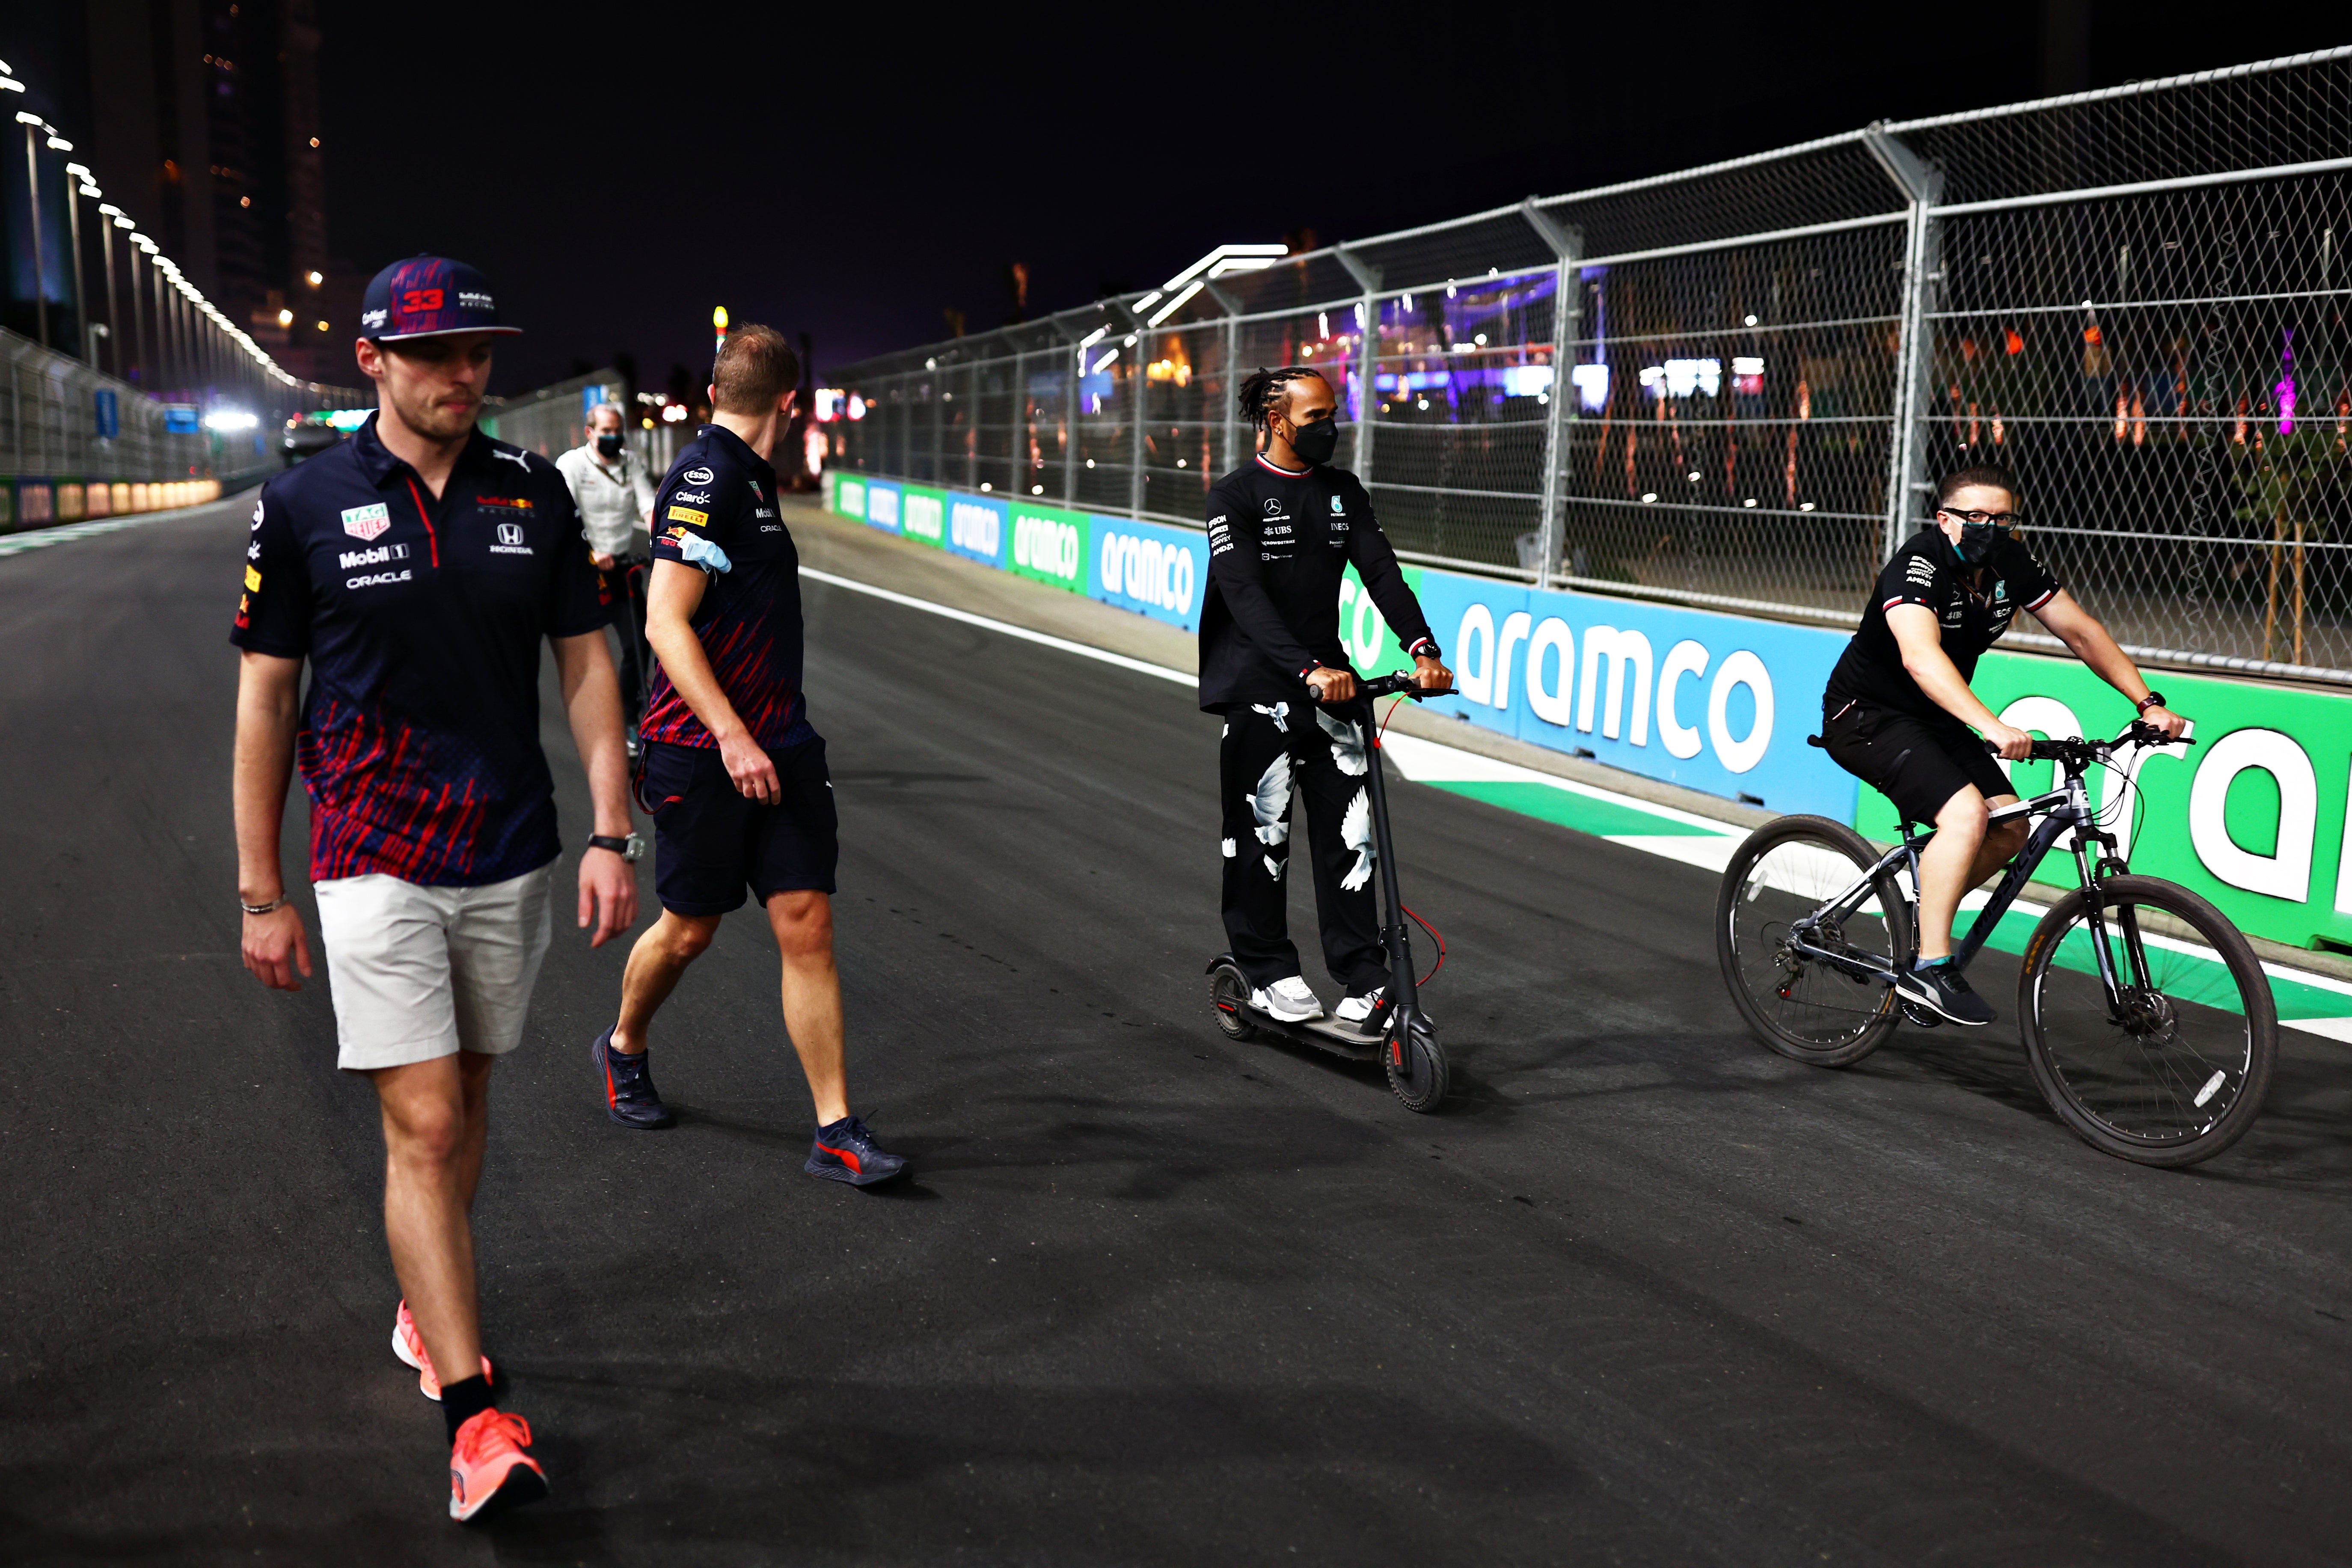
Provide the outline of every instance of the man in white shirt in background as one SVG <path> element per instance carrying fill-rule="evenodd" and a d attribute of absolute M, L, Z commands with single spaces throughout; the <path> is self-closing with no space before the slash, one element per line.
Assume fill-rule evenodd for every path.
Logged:
<path fill-rule="evenodd" d="M 630 756 L 637 754 L 636 725 L 646 699 L 649 658 L 645 641 L 646 571 L 650 556 L 650 524 L 656 489 L 646 466 L 628 447 L 624 410 L 618 404 L 604 401 L 592 410 L 585 429 L 586 442 L 560 455 L 555 461 L 575 500 L 594 565 L 623 582 L 630 611 L 627 619 L 616 617 L 614 629 L 624 640 L 616 659 Z"/>

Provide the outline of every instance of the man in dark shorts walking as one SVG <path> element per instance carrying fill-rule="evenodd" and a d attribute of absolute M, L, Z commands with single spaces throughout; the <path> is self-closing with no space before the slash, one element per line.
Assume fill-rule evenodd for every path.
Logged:
<path fill-rule="evenodd" d="M 2169 711 L 2100 623 L 2081 607 L 2017 537 L 2016 483 L 2002 468 L 1981 466 L 1960 469 L 1941 480 L 1934 519 L 1901 548 L 1882 570 L 1855 635 L 1832 671 L 1824 698 L 1823 745 L 1838 764 L 1887 795 L 1909 822 L 1934 823 L 1937 831 L 1919 860 L 1919 922 L 1917 967 L 1896 983 L 1899 995 L 1958 1024 L 1983 1025 L 1997 1016 L 1951 963 L 1951 930 L 1960 900 L 2021 849 L 2031 827 L 2021 817 L 1990 829 L 1988 813 L 2018 798 L 1985 743 L 2011 762 L 2030 755 L 2032 736 L 2000 721 L 1969 687 L 1980 655 L 2009 628 L 2018 608 L 2030 612 L 2099 676 L 2137 705 L 2144 721 L 2178 738 L 2189 721 Z"/>
<path fill-rule="evenodd" d="M 831 904 L 837 859 L 836 820 L 823 739 L 811 728 L 802 690 L 803 636 L 795 546 L 778 512 L 776 476 L 767 458 L 790 416 L 799 365 L 781 332 L 752 324 L 732 331 L 719 353 L 709 391 L 715 415 L 669 469 L 656 500 L 646 633 L 660 663 L 642 723 L 641 803 L 655 821 L 660 920 L 637 941 L 626 966 L 620 1017 L 593 1046 L 610 1119 L 628 1128 L 657 1128 L 674 1121 L 648 1073 L 648 1027 L 656 1010 L 748 891 L 764 905 L 781 953 L 782 1013 L 812 1090 L 818 1122 L 807 1172 L 863 1186 L 899 1174 L 905 1161 L 880 1149 L 847 1104 L 840 986 L 834 956 Z"/>
<path fill-rule="evenodd" d="M 482 1352 L 470 1213 L 484 1156 L 491 1068 L 519 1044 L 537 973 L 550 942 L 551 866 L 560 851 L 551 777 L 539 741 L 541 642 L 552 645 L 566 715 L 588 775 L 595 823 L 579 863 L 577 920 L 599 946 L 634 921 L 636 900 L 618 692 L 604 632 L 613 607 L 564 483 L 551 464 L 486 437 L 476 427 L 500 323 L 486 282 L 468 266 L 422 256 L 379 273 L 363 301 L 358 365 L 378 386 L 380 410 L 348 440 L 268 483 L 256 506 L 232 641 L 242 649 L 233 783 L 246 966 L 268 986 L 292 991 L 311 970 L 308 941 L 283 878 L 278 847 L 289 767 L 298 758 L 310 797 L 310 864 L 343 1070 L 368 1075 L 378 1097 L 385 1153 L 384 1227 L 402 1292 L 391 1344 L 446 1416 L 451 1516 L 466 1521 L 547 1490 L 523 1418 L 496 1405 L 509 1392 Z"/>

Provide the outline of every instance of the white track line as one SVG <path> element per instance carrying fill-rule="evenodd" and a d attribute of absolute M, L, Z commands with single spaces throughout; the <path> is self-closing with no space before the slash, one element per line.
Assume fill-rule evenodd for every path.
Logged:
<path fill-rule="evenodd" d="M 1197 677 L 1192 673 L 1163 667 L 929 601 L 849 579 L 803 565 L 800 574 L 826 584 L 1095 660 L 1188 686 L 1197 686 Z"/>

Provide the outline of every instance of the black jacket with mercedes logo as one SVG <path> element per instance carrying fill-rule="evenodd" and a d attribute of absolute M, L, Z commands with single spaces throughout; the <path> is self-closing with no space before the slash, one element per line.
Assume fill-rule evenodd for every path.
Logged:
<path fill-rule="evenodd" d="M 1206 510 L 1210 563 L 1201 622 L 1200 701 L 1203 710 L 1219 710 L 1245 704 L 1310 700 L 1304 677 L 1317 666 L 1353 670 L 1341 637 L 1339 599 L 1346 567 L 1352 563 L 1376 607 L 1408 652 L 1436 653 L 1427 623 L 1376 520 L 1367 492 L 1352 474 L 1326 465 L 1297 473 L 1276 468 L 1260 456 L 1213 486 Z"/>

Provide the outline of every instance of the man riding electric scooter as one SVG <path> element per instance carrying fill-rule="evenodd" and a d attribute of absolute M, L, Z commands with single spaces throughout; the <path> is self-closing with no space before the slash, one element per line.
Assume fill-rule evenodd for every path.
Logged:
<path fill-rule="evenodd" d="M 1415 662 L 1411 683 L 1421 691 L 1446 691 L 1453 680 L 1360 482 L 1329 464 L 1339 437 L 1333 388 L 1312 368 L 1261 370 L 1242 383 L 1239 409 L 1257 431 L 1256 456 L 1212 488 L 1207 509 L 1210 564 L 1201 628 L 1200 706 L 1225 717 L 1220 771 L 1223 861 L 1223 911 L 1234 963 L 1249 985 L 1248 1006 L 1279 1023 L 1298 1024 L 1324 1016 L 1286 930 L 1286 887 L 1293 795 L 1303 794 L 1326 964 L 1344 994 L 1334 1013 L 1340 1024 L 1372 1031 L 1391 970 L 1376 917 L 1373 881 L 1379 850 L 1367 784 L 1370 710 L 1339 637 L 1339 596 L 1346 568 L 1353 563 L 1370 597 Z"/>

